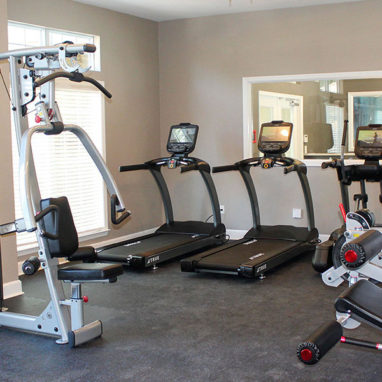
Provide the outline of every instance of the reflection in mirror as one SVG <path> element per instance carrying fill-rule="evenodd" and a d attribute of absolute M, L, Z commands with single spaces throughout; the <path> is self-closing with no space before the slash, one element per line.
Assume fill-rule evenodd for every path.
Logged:
<path fill-rule="evenodd" d="M 293 123 L 294 129 L 291 147 L 285 155 L 301 159 L 325 158 L 340 155 L 342 133 L 345 118 L 349 120 L 349 132 L 345 152 L 349 158 L 354 156 L 354 143 L 357 127 L 372 124 L 382 124 L 382 78 L 362 79 L 300 81 L 251 83 L 253 132 L 252 147 L 252 152 L 254 156 L 258 155 L 256 137 L 258 136 L 260 124 L 274 120 L 282 120 Z"/>

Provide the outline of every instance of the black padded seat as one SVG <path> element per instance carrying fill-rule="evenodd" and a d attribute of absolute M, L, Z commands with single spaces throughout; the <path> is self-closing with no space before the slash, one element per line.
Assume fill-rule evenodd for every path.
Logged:
<path fill-rule="evenodd" d="M 357 319 L 357 318 L 381 329 L 382 329 L 382 288 L 367 280 L 361 280 L 351 287 L 343 292 L 336 300 L 335 305 L 336 310 L 340 313 L 346 313 L 350 312 L 353 317 Z"/>
<path fill-rule="evenodd" d="M 79 263 L 79 264 L 64 266 L 58 270 L 58 279 L 66 281 L 83 281 L 85 282 L 91 280 L 97 281 L 108 280 L 112 282 L 116 281 L 118 276 L 123 273 L 123 269 L 122 265 L 116 264 L 92 263 Z"/>

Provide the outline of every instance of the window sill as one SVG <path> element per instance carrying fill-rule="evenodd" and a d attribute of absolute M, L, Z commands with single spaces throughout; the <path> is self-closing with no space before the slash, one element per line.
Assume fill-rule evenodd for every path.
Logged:
<path fill-rule="evenodd" d="M 80 243 L 86 241 L 101 237 L 107 236 L 109 234 L 110 230 L 111 229 L 104 228 L 100 230 L 87 231 L 79 235 L 79 241 Z M 36 253 L 37 252 L 39 248 L 37 244 L 38 243 L 32 243 L 34 244 L 25 245 L 18 247 L 17 251 L 18 257 L 21 257 Z"/>

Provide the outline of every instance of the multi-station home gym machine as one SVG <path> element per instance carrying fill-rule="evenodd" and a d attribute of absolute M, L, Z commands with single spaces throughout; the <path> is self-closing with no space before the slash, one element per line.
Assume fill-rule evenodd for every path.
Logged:
<path fill-rule="evenodd" d="M 67 197 L 51 198 L 42 200 L 35 169 L 31 142 L 33 134 L 57 135 L 67 131 L 74 134 L 80 141 L 92 159 L 106 184 L 111 199 L 111 219 L 114 224 L 119 224 L 129 216 L 115 182 L 103 159 L 88 135 L 80 126 L 63 124 L 58 105 L 55 101 L 55 78 L 65 78 L 77 82 L 89 82 L 111 99 L 111 95 L 100 83 L 82 74 L 89 69 L 80 67 L 78 56 L 86 52 L 92 54 L 95 50 L 95 45 L 76 45 L 69 43 L 64 43 L 54 46 L 17 50 L 0 54 L 0 60 L 8 60 L 10 65 L 12 111 L 20 160 L 20 194 L 23 218 L 0 226 L 0 235 L 26 231 L 35 232 L 39 248 L 37 257 L 31 260 L 26 273 L 33 274 L 40 266 L 44 271 L 50 295 L 50 301 L 44 311 L 38 316 L 33 316 L 5 311 L 0 312 L 0 326 L 7 327 L 57 337 L 56 343 L 76 346 L 102 335 L 102 324 L 99 320 L 84 325 L 83 303 L 87 300 L 81 293 L 81 284 L 98 282 L 107 283 L 115 282 L 123 270 L 121 265 L 95 263 L 96 255 L 93 247 L 79 247 L 78 237 Z M 35 112 L 37 125 L 29 128 L 27 116 L 29 107 Z M 65 297 L 62 281 L 71 284 L 71 297 Z M 58 258 L 67 258 L 69 265 L 58 268 Z M 71 264 L 70 262 L 79 260 L 87 262 Z"/>

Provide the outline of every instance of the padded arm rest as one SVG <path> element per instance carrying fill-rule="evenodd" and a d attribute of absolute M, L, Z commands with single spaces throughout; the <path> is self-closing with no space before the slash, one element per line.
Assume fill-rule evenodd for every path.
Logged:
<path fill-rule="evenodd" d="M 92 261 L 96 260 L 96 253 L 94 248 L 90 246 L 85 246 L 83 247 L 79 247 L 76 252 L 75 251 L 72 255 L 68 256 L 68 260 L 73 261 Z"/>
<path fill-rule="evenodd" d="M 80 263 L 82 264 L 71 265 L 63 267 L 58 270 L 58 279 L 66 281 L 77 281 L 82 282 L 91 281 L 99 281 L 110 280 L 110 282 L 115 281 L 117 276 L 121 275 L 123 273 L 123 269 L 122 265 L 116 264 L 92 263 Z"/>

